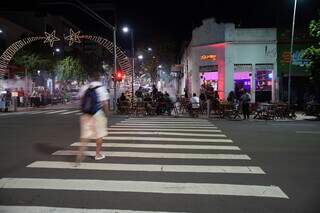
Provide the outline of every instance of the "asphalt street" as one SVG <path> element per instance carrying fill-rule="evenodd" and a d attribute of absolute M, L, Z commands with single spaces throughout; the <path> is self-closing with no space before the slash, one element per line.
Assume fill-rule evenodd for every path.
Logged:
<path fill-rule="evenodd" d="M 75 109 L 53 109 L 5 114 L 0 114 L 0 212 L 119 212 L 161 212 L 268 213 L 320 213 L 320 183 L 320 121 L 236 121 L 165 117 L 130 118 L 125 116 L 113 116 L 108 119 L 109 133 L 105 139 L 103 150 L 108 157 L 98 162 L 93 159 L 95 144 L 89 142 L 84 162 L 77 167 L 73 164 L 79 145 L 79 112 Z"/>

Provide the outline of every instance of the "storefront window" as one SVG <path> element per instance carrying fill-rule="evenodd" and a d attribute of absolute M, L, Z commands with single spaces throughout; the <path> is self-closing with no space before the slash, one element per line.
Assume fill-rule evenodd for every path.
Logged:
<path fill-rule="evenodd" d="M 256 67 L 256 101 L 259 102 L 270 102 L 272 99 L 272 92 L 273 72 L 273 65 L 271 64 L 257 64 Z"/>
<path fill-rule="evenodd" d="M 235 64 L 234 67 L 234 73 L 233 78 L 234 76 L 234 82 L 235 94 L 237 98 L 240 98 L 244 90 L 248 91 L 250 94 L 251 90 L 251 81 L 252 65 L 250 64 Z"/>
<path fill-rule="evenodd" d="M 203 85 L 207 87 L 213 87 L 214 91 L 217 91 L 218 89 L 218 66 L 216 65 L 212 65 L 208 66 L 200 66 L 199 71 L 201 85 Z"/>

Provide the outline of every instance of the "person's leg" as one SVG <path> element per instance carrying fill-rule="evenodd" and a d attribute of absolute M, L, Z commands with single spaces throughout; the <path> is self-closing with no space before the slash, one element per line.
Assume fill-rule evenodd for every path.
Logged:
<path fill-rule="evenodd" d="M 86 151 L 87 147 L 88 139 L 82 138 L 80 140 L 80 145 L 77 157 L 76 158 L 76 165 L 80 164 L 83 160 L 85 156 L 84 155 L 84 151 Z"/>
<path fill-rule="evenodd" d="M 102 156 L 100 152 L 101 152 L 101 150 L 103 139 L 101 138 L 97 138 L 96 141 L 96 157 L 101 157 Z"/>
<path fill-rule="evenodd" d="M 246 118 L 246 108 L 245 104 L 242 104 L 242 111 L 244 119 L 243 117 L 244 121 Z"/>

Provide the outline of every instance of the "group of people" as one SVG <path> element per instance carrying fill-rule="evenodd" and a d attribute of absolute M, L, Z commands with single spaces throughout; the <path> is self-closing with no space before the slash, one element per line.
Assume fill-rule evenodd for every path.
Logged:
<path fill-rule="evenodd" d="M 189 103 L 188 105 L 188 109 L 190 114 L 194 114 L 194 112 L 197 112 L 199 108 L 207 109 L 207 113 L 210 114 L 211 111 L 219 111 L 220 109 L 220 104 L 221 100 L 220 100 L 218 91 L 214 90 L 213 86 L 207 85 L 202 85 L 201 88 L 199 98 L 194 92 L 190 100 L 188 99 L 188 95 L 186 94 L 185 93 L 185 98 L 187 99 Z M 250 117 L 250 108 L 251 96 L 249 92 L 242 88 L 241 92 L 241 96 L 239 97 L 236 96 L 234 91 L 232 91 L 228 94 L 227 101 L 231 106 L 235 110 L 240 108 L 242 112 L 244 119 L 249 119 Z"/>
<path fill-rule="evenodd" d="M 140 107 L 143 106 L 147 115 L 158 114 L 156 115 L 166 114 L 171 115 L 171 114 L 173 107 L 173 102 L 168 92 L 164 92 L 158 91 L 155 85 L 154 84 L 152 90 L 153 91 L 149 92 L 144 91 L 142 87 L 139 87 L 135 92 L 136 105 Z M 124 93 L 122 93 L 117 102 L 119 111 L 124 107 L 128 107 L 129 103 L 129 101 L 127 97 L 126 97 Z"/>

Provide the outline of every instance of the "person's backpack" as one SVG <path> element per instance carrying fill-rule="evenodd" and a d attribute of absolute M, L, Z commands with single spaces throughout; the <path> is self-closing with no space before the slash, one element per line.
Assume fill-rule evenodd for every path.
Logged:
<path fill-rule="evenodd" d="M 88 114 L 93 115 L 98 111 L 101 109 L 101 104 L 99 103 L 98 96 L 95 90 L 101 86 L 97 86 L 97 87 L 90 88 L 90 87 L 87 89 L 83 97 L 82 98 L 81 106 L 81 110 L 84 114 Z"/>

